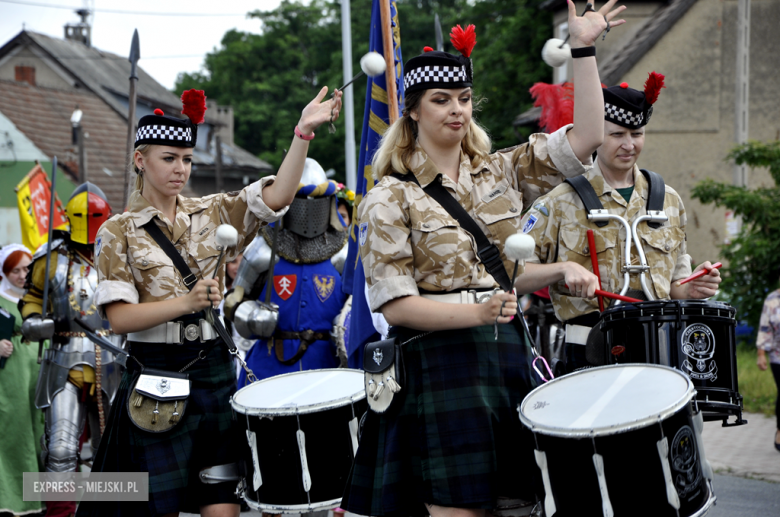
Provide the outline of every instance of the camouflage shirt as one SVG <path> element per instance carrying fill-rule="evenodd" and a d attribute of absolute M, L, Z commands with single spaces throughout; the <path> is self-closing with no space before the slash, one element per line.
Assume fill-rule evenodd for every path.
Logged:
<path fill-rule="evenodd" d="M 769 356 L 769 361 L 776 364 L 780 364 L 780 290 L 776 290 L 769 294 L 765 300 L 760 319 L 759 330 L 757 338 L 757 348 L 765 350 Z"/>
<path fill-rule="evenodd" d="M 583 173 L 589 167 L 578 161 L 569 144 L 565 133 L 573 126 L 567 126 L 551 134 L 533 134 L 526 144 L 491 154 L 488 163 L 473 168 L 468 157 L 461 154 L 458 184 L 441 173 L 420 146 L 412 160 L 412 171 L 421 185 L 386 176 L 371 189 L 359 205 L 359 240 L 361 257 L 369 289 L 369 303 L 372 311 L 377 311 L 387 302 L 400 297 L 419 294 L 419 289 L 440 292 L 469 288 L 491 288 L 498 285 L 478 259 L 476 242 L 439 203 L 426 195 L 422 188 L 434 181 L 442 181 L 444 186 L 460 203 L 492 243 L 497 245 L 509 272 L 515 263 L 506 259 L 503 250 L 504 239 L 520 230 L 523 202 L 531 203 L 539 196 L 562 182 L 564 178 L 560 171 L 571 177 Z"/>
<path fill-rule="evenodd" d="M 622 223 L 612 219 L 602 228 L 589 221 L 582 200 L 569 184 L 564 184 L 537 200 L 523 218 L 523 231 L 533 237 L 536 243 L 536 256 L 527 262 L 548 263 L 573 261 L 592 272 L 592 266 L 586 230 L 593 229 L 602 287 L 604 291 L 619 292 L 622 287 L 626 232 Z M 669 299 L 671 282 L 691 275 L 691 259 L 687 253 L 685 232 L 686 216 L 682 201 L 674 189 L 665 185 L 664 210 L 669 220 L 654 230 L 643 222 L 638 225 L 637 230 L 650 270 L 648 285 L 656 299 Z M 605 209 L 628 220 L 630 225 L 638 217 L 646 214 L 648 192 L 648 182 L 635 164 L 633 174 L 635 187 L 629 203 L 612 187 L 606 183 L 597 162 L 585 176 L 590 182 Z M 598 310 L 598 298 L 590 299 L 572 297 L 563 280 L 550 286 L 550 294 L 557 317 L 563 321 Z M 639 275 L 631 275 L 630 288 L 641 290 Z M 636 250 L 632 243 L 631 261 L 634 266 L 640 264 Z"/>
<path fill-rule="evenodd" d="M 172 223 L 136 191 L 130 197 L 128 212 L 111 217 L 99 230 L 95 244 L 95 261 L 99 282 L 95 297 L 95 304 L 104 315 L 104 305 L 120 300 L 129 303 L 141 303 L 161 301 L 185 295 L 189 292 L 173 262 L 141 226 L 157 217 L 155 222 L 172 242 L 197 278 L 212 278 L 220 251 L 216 242 L 216 227 L 222 223 L 234 226 L 238 232 L 238 244 L 226 252 L 217 275 L 222 291 L 224 286 L 225 263 L 232 261 L 252 240 L 262 226 L 281 217 L 288 208 L 275 212 L 267 207 L 262 198 L 262 188 L 274 181 L 274 177 L 266 177 L 236 193 L 217 194 L 199 198 L 177 197 L 176 218 Z"/>

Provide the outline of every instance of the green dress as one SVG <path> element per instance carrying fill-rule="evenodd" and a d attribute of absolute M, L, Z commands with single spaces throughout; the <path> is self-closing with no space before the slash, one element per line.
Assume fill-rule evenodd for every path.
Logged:
<path fill-rule="evenodd" d="M 0 438 L 0 513 L 7 512 L 18 515 L 40 512 L 44 508 L 44 503 L 37 501 L 23 501 L 22 481 L 24 472 L 37 472 L 41 470 L 39 463 L 41 448 L 40 440 L 44 433 L 43 412 L 35 407 L 35 389 L 40 366 L 37 363 L 37 343 L 22 343 L 21 330 L 22 319 L 15 303 L 6 298 L 0 292 L 0 307 L 15 317 L 14 336 L 11 340 L 15 349 L 0 371 Z"/>

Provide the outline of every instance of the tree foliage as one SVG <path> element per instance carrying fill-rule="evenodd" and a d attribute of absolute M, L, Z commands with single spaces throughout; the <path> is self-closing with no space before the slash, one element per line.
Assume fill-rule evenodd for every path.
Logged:
<path fill-rule="evenodd" d="M 277 167 L 281 161 L 281 150 L 288 147 L 301 111 L 324 84 L 332 90 L 343 84 L 341 39 L 340 2 L 333 0 L 284 0 L 276 10 L 249 13 L 262 25 L 262 35 L 231 30 L 225 34 L 219 47 L 207 55 L 201 72 L 179 74 L 175 89 L 178 93 L 189 88 L 205 89 L 208 97 L 235 109 L 235 143 Z M 511 125 L 513 118 L 533 104 L 527 91 L 535 81 L 550 80 L 551 72 L 540 60 L 541 47 L 552 31 L 550 13 L 537 10 L 538 0 L 398 0 L 402 52 L 404 61 L 420 53 L 424 45 L 435 46 L 434 15 L 439 14 L 447 52 L 455 52 L 448 39 L 449 29 L 456 24 L 474 23 L 477 28 L 477 45 L 472 56 L 474 63 L 475 93 L 488 99 L 477 118 L 492 133 L 496 149 L 519 143 Z M 336 123 L 337 133 L 329 136 L 325 127 L 320 128 L 310 146 L 309 156 L 318 160 L 325 169 L 335 168 L 338 179 L 344 180 L 344 123 Z M 359 58 L 367 52 L 372 1 L 351 1 L 353 71 L 359 71 Z M 366 81 L 354 82 L 355 138 L 359 145 L 362 126 Z"/>
<path fill-rule="evenodd" d="M 742 219 L 742 228 L 737 238 L 723 248 L 723 256 L 730 263 L 723 273 L 722 289 L 732 305 L 736 307 L 739 319 L 747 321 L 749 325 L 757 329 L 764 300 L 767 294 L 777 287 L 780 250 L 780 141 L 765 143 L 755 141 L 737 146 L 729 153 L 727 159 L 734 159 L 737 164 L 745 164 L 751 167 L 767 167 L 775 183 L 773 188 L 748 189 L 707 179 L 699 183 L 692 191 L 693 197 L 703 202 L 730 209 Z"/>

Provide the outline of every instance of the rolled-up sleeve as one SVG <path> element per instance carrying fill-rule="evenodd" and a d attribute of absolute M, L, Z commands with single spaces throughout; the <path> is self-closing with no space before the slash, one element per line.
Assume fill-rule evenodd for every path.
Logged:
<path fill-rule="evenodd" d="M 589 170 L 593 163 L 590 157 L 586 163 L 581 162 L 572 149 L 567 137 L 567 133 L 573 128 L 573 124 L 569 124 L 548 135 L 547 141 L 548 153 L 554 164 L 556 169 L 568 178 L 577 176 L 583 174 Z"/>
<path fill-rule="evenodd" d="M 420 295 L 414 277 L 413 257 L 408 220 L 408 215 L 404 209 L 404 202 L 401 191 L 378 185 L 360 202 L 358 233 L 362 262 L 368 286 L 368 294 L 370 309 L 376 313 L 386 303 L 397 298 L 412 295 Z"/>
<path fill-rule="evenodd" d="M 139 295 L 135 285 L 131 269 L 127 261 L 127 242 L 125 233 L 117 223 L 110 220 L 102 226 L 97 235 L 95 246 L 95 264 L 98 275 L 98 285 L 95 293 L 94 302 L 102 319 L 106 319 L 104 306 L 113 302 L 120 301 L 135 304 L 139 303 Z"/>

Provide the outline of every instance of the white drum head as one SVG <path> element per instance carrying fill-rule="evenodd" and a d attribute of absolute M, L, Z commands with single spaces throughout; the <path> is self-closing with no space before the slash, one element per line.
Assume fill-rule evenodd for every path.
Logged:
<path fill-rule="evenodd" d="M 630 364 L 592 368 L 561 377 L 539 387 L 526 396 L 519 408 L 521 421 L 535 432 L 547 435 L 570 437 L 581 437 L 614 434 L 644 427 L 665 419 L 690 402 L 694 392 L 690 379 L 681 372 L 665 366 L 645 364 Z"/>
<path fill-rule="evenodd" d="M 251 384 L 237 391 L 230 400 L 234 410 L 243 414 L 277 416 L 312 413 L 343 406 L 365 398 L 364 375 L 362 371 L 346 369 L 322 369 L 284 374 L 262 380 Z"/>

